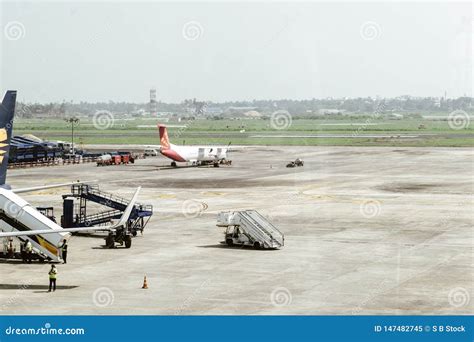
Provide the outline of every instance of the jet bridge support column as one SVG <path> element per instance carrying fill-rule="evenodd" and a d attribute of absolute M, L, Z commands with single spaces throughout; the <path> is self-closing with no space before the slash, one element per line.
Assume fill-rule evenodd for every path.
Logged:
<path fill-rule="evenodd" d="M 70 228 L 74 227 L 74 200 L 72 199 L 64 199 L 63 202 L 63 215 L 61 221 L 61 226 L 65 228 Z"/>

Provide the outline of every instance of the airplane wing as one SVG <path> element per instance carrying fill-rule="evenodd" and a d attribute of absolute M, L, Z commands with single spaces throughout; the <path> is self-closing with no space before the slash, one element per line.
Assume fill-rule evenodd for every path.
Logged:
<path fill-rule="evenodd" d="M 99 228 L 89 227 L 84 227 L 68 228 L 49 230 L 37 230 L 27 231 L 5 232 L 0 232 L 0 238 L 5 237 L 15 237 L 24 236 L 37 235 L 57 233 L 77 232 L 84 231 L 101 231 L 99 230 L 108 231 L 112 228 L 105 226 Z"/>
<path fill-rule="evenodd" d="M 133 196 L 130 202 L 126 208 L 119 222 L 111 226 L 109 229 L 114 229 L 122 226 L 126 224 L 133 210 L 138 197 L 138 195 L 142 187 L 138 187 Z"/>
<path fill-rule="evenodd" d="M 61 187 L 68 186 L 75 184 L 90 183 L 97 182 L 95 181 L 82 182 L 80 181 L 74 181 L 76 182 L 72 182 L 56 184 L 40 186 L 26 188 L 12 189 L 11 190 L 12 192 L 17 193 L 22 193 L 31 192 L 48 189 Z"/>
<path fill-rule="evenodd" d="M 47 234 L 56 233 L 77 232 L 84 231 L 109 231 L 120 227 L 125 225 L 131 214 L 136 202 L 141 187 L 138 187 L 132 199 L 126 208 L 119 221 L 115 224 L 107 226 L 97 227 L 85 227 L 67 228 L 48 230 L 42 230 L 10 232 L 0 232 L 0 238 L 5 237 L 13 237 L 35 235 Z"/>

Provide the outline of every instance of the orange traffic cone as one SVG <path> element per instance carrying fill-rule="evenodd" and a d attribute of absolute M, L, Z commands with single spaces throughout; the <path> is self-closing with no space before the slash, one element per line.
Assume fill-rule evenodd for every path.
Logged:
<path fill-rule="evenodd" d="M 143 284 L 142 289 L 148 289 L 147 280 L 146 275 L 144 276 L 144 280 Z"/>

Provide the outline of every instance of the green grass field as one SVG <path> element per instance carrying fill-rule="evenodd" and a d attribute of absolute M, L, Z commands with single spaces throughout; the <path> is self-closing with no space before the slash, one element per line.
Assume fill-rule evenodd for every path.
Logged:
<path fill-rule="evenodd" d="M 410 119 L 396 120 L 365 118 L 354 119 L 343 117 L 338 119 L 324 120 L 294 119 L 288 127 L 280 130 L 272 127 L 270 120 L 197 120 L 184 122 L 168 121 L 170 139 L 177 144 L 226 144 L 230 142 L 234 145 L 320 145 L 361 146 L 427 146 L 470 147 L 474 146 L 474 130 L 471 123 L 467 123 L 460 129 L 452 129 L 447 121 L 420 119 Z M 84 144 L 159 144 L 158 134 L 156 126 L 158 119 L 113 120 L 113 124 L 106 121 L 98 130 L 91 118 L 82 118 L 75 130 L 75 141 Z M 32 134 L 44 139 L 71 141 L 71 127 L 62 119 L 18 119 L 15 123 L 15 135 Z M 342 137 L 304 137 L 310 135 L 332 135 L 346 135 Z M 370 135 L 385 135 L 389 137 L 364 137 Z M 297 135 L 286 139 L 285 135 Z M 408 135 L 416 137 L 402 137 Z"/>

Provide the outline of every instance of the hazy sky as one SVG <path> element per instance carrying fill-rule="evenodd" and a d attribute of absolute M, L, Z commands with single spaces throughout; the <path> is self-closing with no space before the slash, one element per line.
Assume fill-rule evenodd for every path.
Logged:
<path fill-rule="evenodd" d="M 446 90 L 449 97 L 472 96 L 473 13 L 471 3 L 409 3 L 405 2 L 363 3 L 306 2 L 302 3 L 242 2 L 227 3 L 143 2 L 35 2 L 1 2 L 1 31 L 0 90 L 19 89 L 19 100 L 44 102 L 55 101 L 119 101 L 148 102 L 150 87 L 156 87 L 159 101 L 178 102 L 186 98 L 215 101 L 263 99 L 385 96 L 389 97 L 407 94 L 418 96 L 442 96 Z"/>

